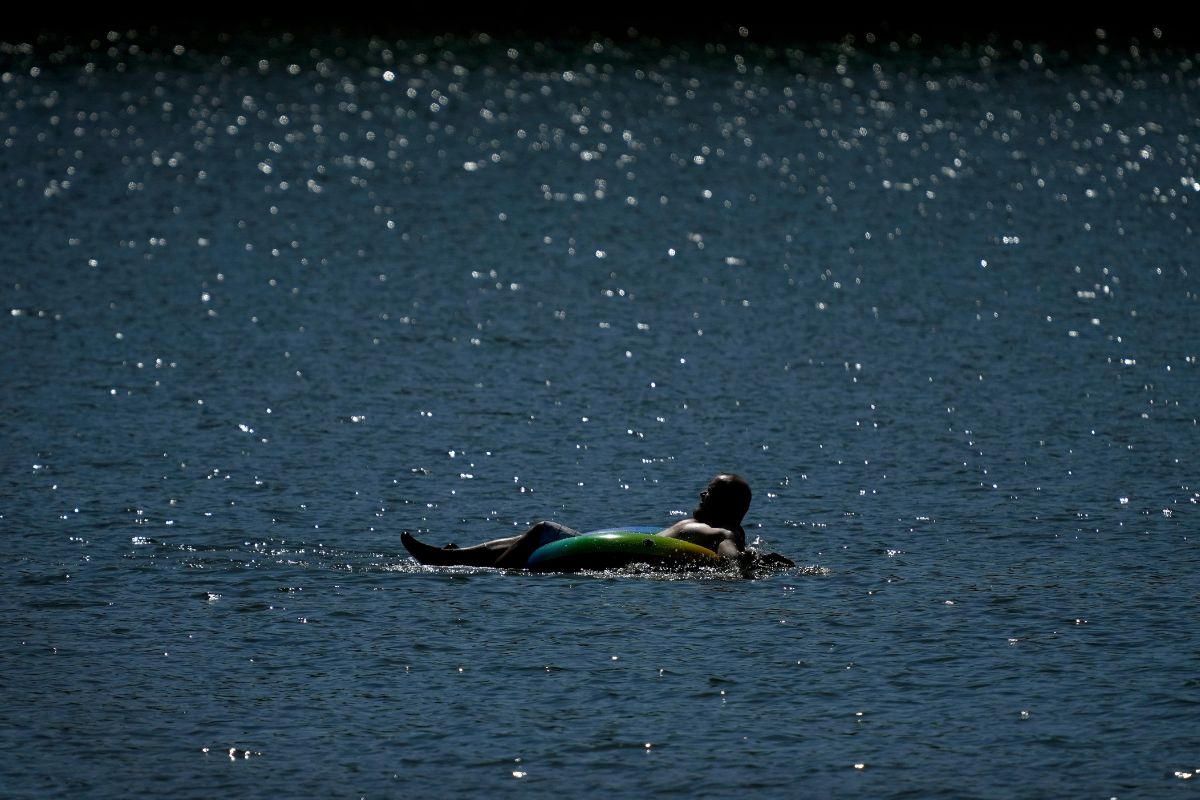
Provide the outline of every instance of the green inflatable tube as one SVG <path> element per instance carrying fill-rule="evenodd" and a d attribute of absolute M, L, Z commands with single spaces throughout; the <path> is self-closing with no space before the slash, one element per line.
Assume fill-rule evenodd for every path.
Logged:
<path fill-rule="evenodd" d="M 699 545 L 678 539 L 655 535 L 659 528 L 640 526 L 629 526 L 595 531 L 547 543 L 533 552 L 527 560 L 526 569 L 539 572 L 573 572 L 583 570 L 605 570 L 640 564 L 674 569 L 716 566 L 721 562 L 716 553 Z"/>

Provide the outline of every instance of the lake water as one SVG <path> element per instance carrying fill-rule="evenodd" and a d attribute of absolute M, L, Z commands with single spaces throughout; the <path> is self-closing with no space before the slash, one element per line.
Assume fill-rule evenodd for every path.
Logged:
<path fill-rule="evenodd" d="M 0 51 L 0 367 L 0 612 L 0 793 L 7 797 L 556 796 L 1194 797 L 1200 784 L 1199 514 L 1200 331 L 1198 54 L 1150 31 L 1058 46 L 983 37 L 961 45 L 875 37 L 787 46 L 736 34 L 704 38 L 293 35 L 282 29 L 252 35 L 176 37 L 127 31 L 8 41 Z M 672 523 L 718 470 L 741 472 L 755 489 L 749 534 L 802 566 L 752 581 L 725 574 L 561 576 L 418 567 L 398 545 L 402 529 L 439 545 L 509 535 L 544 517 L 579 528 Z"/>

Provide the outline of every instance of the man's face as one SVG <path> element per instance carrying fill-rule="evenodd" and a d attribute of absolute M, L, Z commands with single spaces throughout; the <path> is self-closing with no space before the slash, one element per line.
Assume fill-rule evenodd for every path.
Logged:
<path fill-rule="evenodd" d="M 699 495 L 699 504 L 693 512 L 693 517 L 702 516 L 706 510 L 711 510 L 714 500 L 716 499 L 715 492 L 720 481 L 714 479 Z"/>

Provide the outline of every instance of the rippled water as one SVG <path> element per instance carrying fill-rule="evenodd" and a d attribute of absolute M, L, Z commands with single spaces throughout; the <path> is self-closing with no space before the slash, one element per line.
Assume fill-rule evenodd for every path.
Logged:
<path fill-rule="evenodd" d="M 882 36 L 790 47 L 736 35 L 715 39 L 336 36 L 273 34 L 173 38 L 143 31 L 11 41 L 0 47 L 0 309 L 0 550 L 7 589 L 0 598 L 0 747 L 6 796 L 408 796 L 600 794 L 928 797 L 1191 795 L 1200 781 L 1196 548 L 1198 155 L 1197 54 L 1149 31 L 1065 48 L 993 38 L 955 46 Z M 404 528 L 438 544 L 509 534 L 542 517 L 584 529 L 678 519 L 715 470 L 742 472 L 756 489 L 751 534 L 804 566 L 752 582 L 721 574 L 548 576 L 418 568 L 398 546 Z"/>

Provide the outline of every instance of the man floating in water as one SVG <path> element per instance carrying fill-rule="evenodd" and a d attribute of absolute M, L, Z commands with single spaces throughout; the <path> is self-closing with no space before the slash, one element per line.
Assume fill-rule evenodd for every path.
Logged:
<path fill-rule="evenodd" d="M 690 518 L 682 520 L 659 532 L 658 536 L 683 540 L 698 545 L 715 553 L 721 558 L 747 568 L 758 562 L 775 567 L 792 567 L 795 563 L 778 554 L 759 555 L 746 547 L 746 538 L 742 523 L 751 501 L 751 487 L 742 477 L 729 473 L 721 473 L 714 477 L 700 494 L 699 503 Z M 498 539 L 463 548 L 451 544 L 444 548 L 434 547 L 420 542 L 407 532 L 402 533 L 401 542 L 411 555 L 423 564 L 444 566 L 453 565 L 524 569 L 531 554 L 543 545 L 582 534 L 556 522 L 544 521 L 536 524 L 520 535 Z"/>

